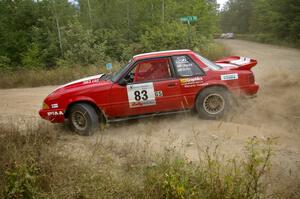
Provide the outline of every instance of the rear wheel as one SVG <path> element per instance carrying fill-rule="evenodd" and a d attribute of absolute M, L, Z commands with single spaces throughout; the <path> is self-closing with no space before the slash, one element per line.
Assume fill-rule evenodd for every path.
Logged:
<path fill-rule="evenodd" d="M 196 109 L 200 117 L 207 119 L 217 119 L 221 117 L 229 110 L 230 104 L 230 99 L 228 91 L 221 87 L 211 87 L 202 91 L 198 96 L 196 100 Z"/>
<path fill-rule="evenodd" d="M 94 131 L 98 130 L 99 124 L 99 117 L 96 111 L 91 105 L 83 103 L 80 103 L 73 105 L 70 109 L 69 117 L 71 130 L 72 130 L 80 135 L 87 136 L 92 135 Z"/>

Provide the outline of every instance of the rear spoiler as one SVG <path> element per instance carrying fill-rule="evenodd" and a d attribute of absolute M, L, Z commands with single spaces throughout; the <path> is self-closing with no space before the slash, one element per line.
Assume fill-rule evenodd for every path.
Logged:
<path fill-rule="evenodd" d="M 257 60 L 251 59 L 251 58 L 235 56 L 230 56 L 217 61 L 216 60 L 217 65 L 218 63 L 223 64 L 221 63 L 227 64 L 231 64 L 237 66 L 237 68 L 235 69 L 242 70 L 249 70 L 256 65 L 257 65 Z"/>

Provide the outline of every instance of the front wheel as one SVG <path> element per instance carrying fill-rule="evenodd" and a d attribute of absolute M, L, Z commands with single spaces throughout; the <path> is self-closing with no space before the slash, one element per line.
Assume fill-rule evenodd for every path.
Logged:
<path fill-rule="evenodd" d="M 230 104 L 229 95 L 228 91 L 221 87 L 211 87 L 202 91 L 198 96 L 196 100 L 196 109 L 200 117 L 207 119 L 217 119 L 223 116 L 229 109 Z"/>
<path fill-rule="evenodd" d="M 91 105 L 83 103 L 80 103 L 76 104 L 71 107 L 69 116 L 70 124 L 71 129 L 80 135 L 87 136 L 91 135 L 99 126 L 99 117 L 96 111 Z"/>

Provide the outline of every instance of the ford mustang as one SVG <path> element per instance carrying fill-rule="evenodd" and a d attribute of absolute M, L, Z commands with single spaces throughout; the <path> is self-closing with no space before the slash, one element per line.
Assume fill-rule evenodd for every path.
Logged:
<path fill-rule="evenodd" d="M 122 67 L 119 71 L 112 74 L 101 74 L 71 82 L 59 87 L 44 99 L 42 110 L 38 111 L 41 117 L 54 123 L 59 123 L 68 120 L 70 124 L 71 129 L 81 135 L 90 135 L 100 126 L 99 123 L 108 122 L 113 122 L 143 117 L 196 110 L 199 116 L 206 119 L 216 119 L 221 117 L 230 110 L 231 104 L 231 100 L 240 96 L 254 96 L 260 87 L 255 83 L 254 73 L 250 69 L 257 64 L 256 60 L 244 57 L 232 56 L 213 62 L 200 55 L 190 50 L 175 50 L 171 51 L 164 51 L 141 54 L 134 56 L 126 66 Z"/>

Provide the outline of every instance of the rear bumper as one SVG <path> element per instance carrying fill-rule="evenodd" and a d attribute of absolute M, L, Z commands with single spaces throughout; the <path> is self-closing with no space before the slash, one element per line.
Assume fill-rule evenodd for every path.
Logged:
<path fill-rule="evenodd" d="M 240 88 L 241 92 L 241 95 L 251 96 L 255 95 L 258 91 L 259 89 L 259 85 L 255 84 L 250 84 L 252 85 L 248 85 Z"/>
<path fill-rule="evenodd" d="M 244 86 L 238 88 L 235 90 L 234 91 L 235 94 L 239 96 L 245 96 L 249 97 L 254 96 L 256 95 L 259 89 L 259 85 L 255 84 L 252 84 Z"/>
<path fill-rule="evenodd" d="M 39 115 L 44 119 L 49 121 L 53 123 L 63 123 L 65 120 L 64 114 L 64 110 L 62 109 L 42 109 L 39 111 Z"/>

